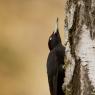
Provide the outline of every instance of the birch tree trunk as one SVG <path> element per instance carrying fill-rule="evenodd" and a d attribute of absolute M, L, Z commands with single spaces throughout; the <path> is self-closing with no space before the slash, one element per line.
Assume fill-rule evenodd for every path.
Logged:
<path fill-rule="evenodd" d="M 63 84 L 63 88 L 66 92 L 66 95 L 95 95 L 95 0 L 67 0 L 66 9 L 65 29 L 65 38 L 67 43 L 66 48 L 66 70 L 65 83 Z"/>

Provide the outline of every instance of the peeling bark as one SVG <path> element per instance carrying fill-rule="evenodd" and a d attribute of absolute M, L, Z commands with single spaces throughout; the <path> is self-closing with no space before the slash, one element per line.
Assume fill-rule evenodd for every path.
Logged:
<path fill-rule="evenodd" d="M 94 77 L 95 71 L 95 0 L 67 0 L 66 11 L 65 28 L 65 35 L 67 35 L 66 38 L 66 42 L 68 41 L 67 45 L 66 46 L 66 62 L 65 62 L 67 65 L 66 69 L 65 84 L 64 82 L 63 87 L 64 91 L 65 89 L 66 95 L 95 95 L 95 75 Z"/>

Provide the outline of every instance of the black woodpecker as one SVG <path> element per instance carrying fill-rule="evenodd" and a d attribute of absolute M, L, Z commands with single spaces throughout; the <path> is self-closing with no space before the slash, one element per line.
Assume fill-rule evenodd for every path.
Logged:
<path fill-rule="evenodd" d="M 55 31 L 51 34 L 49 38 L 48 45 L 50 51 L 47 59 L 47 70 L 48 80 L 50 92 L 51 95 L 65 95 L 62 89 L 62 85 L 64 82 L 65 73 L 65 69 L 63 67 L 64 63 L 65 49 L 65 48 L 62 44 L 61 38 L 59 33 L 58 24 L 58 17 L 57 19 L 57 27 L 56 31 Z"/>

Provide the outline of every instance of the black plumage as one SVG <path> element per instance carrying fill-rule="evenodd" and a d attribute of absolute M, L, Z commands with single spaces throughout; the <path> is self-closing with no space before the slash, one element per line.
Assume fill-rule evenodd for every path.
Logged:
<path fill-rule="evenodd" d="M 64 58 L 65 52 L 65 48 L 62 44 L 58 28 L 57 29 L 55 33 L 53 32 L 49 38 L 48 45 L 50 52 L 48 56 L 47 63 L 47 71 L 49 86 L 51 95 L 64 95 L 63 91 L 62 90 L 62 84 L 64 83 L 65 71 L 62 66 L 64 65 Z"/>

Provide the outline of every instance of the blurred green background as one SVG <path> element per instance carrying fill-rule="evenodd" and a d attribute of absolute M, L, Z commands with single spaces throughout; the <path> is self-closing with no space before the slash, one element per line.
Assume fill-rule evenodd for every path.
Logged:
<path fill-rule="evenodd" d="M 60 19 L 60 26 L 59 24 L 62 41 L 64 40 L 64 9 L 65 1 L 63 0 L 0 0 L 0 95 L 50 95 L 49 90 L 47 78 L 46 67 L 47 57 L 49 52 L 47 43 L 48 41 L 49 36 L 54 28 L 55 22 L 57 17 L 61 18 Z"/>

